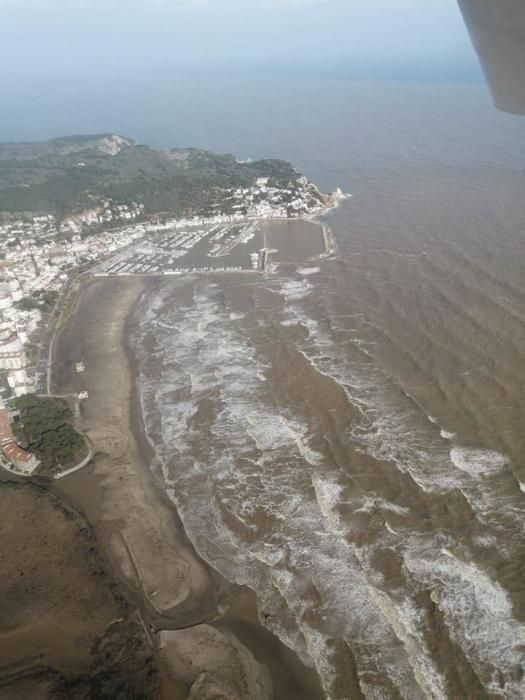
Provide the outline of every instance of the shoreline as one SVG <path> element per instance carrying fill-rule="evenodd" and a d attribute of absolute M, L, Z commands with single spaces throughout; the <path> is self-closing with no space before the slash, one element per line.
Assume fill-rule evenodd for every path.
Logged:
<path fill-rule="evenodd" d="M 85 349 L 87 373 L 83 380 L 91 391 L 80 420 L 97 449 L 92 465 L 55 483 L 53 491 L 74 502 L 90 522 L 114 572 L 155 637 L 160 676 L 164 689 L 161 697 L 184 698 L 191 674 L 180 680 L 170 677 L 170 654 L 180 659 L 180 647 L 188 644 L 193 649 L 202 648 L 204 631 L 209 648 L 203 665 L 215 659 L 217 677 L 219 667 L 227 667 L 230 674 L 251 678 L 249 685 L 232 698 L 292 698 L 314 700 L 323 697 L 315 671 L 304 666 L 298 657 L 259 622 L 254 592 L 225 581 L 195 553 L 173 503 L 147 465 L 153 459 L 153 449 L 146 435 L 136 381 L 138 370 L 128 340 L 134 314 L 143 294 L 160 280 L 100 279 L 83 279 L 67 318 L 63 320 L 54 342 L 53 373 L 62 377 L 58 386 L 69 386 L 79 379 L 64 367 L 82 342 L 82 334 L 95 332 Z M 123 457 L 132 464 L 125 469 L 122 452 L 114 449 L 116 436 L 107 432 L 108 406 L 120 416 L 120 430 L 127 433 Z M 107 362 L 102 362 L 102 376 L 94 376 L 91 368 L 114 355 L 119 356 L 120 401 L 127 390 L 124 406 L 115 401 L 115 376 Z M 144 522 L 153 514 L 162 513 L 157 532 L 144 531 Z M 229 597 L 237 602 L 223 614 L 218 613 L 219 601 Z M 137 520 L 136 508 L 146 517 L 130 530 L 126 518 Z M 268 691 L 268 682 L 263 672 L 268 667 L 276 690 L 274 694 Z M 174 573 L 183 589 L 172 601 Z M 103 355 L 108 339 L 104 323 L 109 323 L 112 351 Z M 172 568 L 158 567 L 158 558 L 171 560 Z M 122 506 L 123 499 L 127 508 L 134 506 L 132 517 Z M 124 294 L 125 304 L 118 304 L 118 292 Z M 243 649 L 242 664 L 239 650 L 232 640 Z M 157 547 L 151 557 L 151 542 Z M 165 603 L 159 608 L 159 594 Z M 216 637 L 210 642 L 210 629 Z M 211 668 L 206 671 L 214 678 Z"/>
<path fill-rule="evenodd" d="M 125 532 L 127 522 L 121 518 L 137 516 L 135 511 L 127 517 L 126 508 L 135 501 L 138 508 L 161 509 L 161 514 L 151 525 L 152 535 L 157 536 L 165 525 L 177 537 L 183 529 L 176 512 L 165 513 L 168 499 L 154 482 L 153 477 L 142 461 L 149 461 L 150 454 L 145 456 L 142 435 L 136 432 L 136 419 L 132 391 L 132 374 L 120 337 L 135 299 L 142 293 L 143 284 L 134 280 L 124 285 L 108 281 L 102 286 L 100 282 L 87 280 L 80 288 L 71 313 L 63 325 L 55 346 L 54 371 L 60 370 L 63 379 L 54 386 L 69 387 L 80 381 L 91 389 L 89 402 L 82 407 L 80 426 L 93 442 L 95 454 L 92 464 L 80 472 L 73 473 L 53 484 L 55 491 L 70 491 L 94 528 L 98 528 L 117 570 L 121 569 L 119 578 L 129 588 L 135 587 L 146 604 L 142 606 L 150 618 L 170 617 L 173 607 L 180 605 L 179 594 L 172 600 L 173 585 L 168 582 L 169 574 L 179 574 L 175 562 L 165 570 L 163 600 L 159 602 L 160 592 L 155 588 L 150 594 L 146 591 L 144 578 L 138 575 L 140 558 L 149 556 L 147 551 L 134 551 L 127 541 L 129 533 Z M 104 309 L 96 309 L 90 325 L 101 320 L 107 310 L 109 332 L 103 328 L 88 341 L 78 331 L 84 324 L 84 295 L 92 292 L 95 286 L 100 286 L 103 293 L 114 291 L 116 287 L 123 287 L 124 296 L 111 309 L 111 301 L 106 297 Z M 84 352 L 88 369 L 80 378 L 64 367 L 75 357 L 72 353 L 85 342 L 96 348 L 93 355 L 88 345 Z M 93 485 L 101 502 L 100 508 L 94 507 L 93 494 L 72 488 L 82 474 L 84 481 L 97 481 Z M 101 371 L 100 361 L 113 359 L 112 377 Z M 73 348 L 69 336 L 76 336 Z M 159 546 L 161 541 L 154 538 L 153 544 Z M 134 525 L 144 524 L 139 519 Z M 209 612 L 214 607 L 208 604 Z"/>

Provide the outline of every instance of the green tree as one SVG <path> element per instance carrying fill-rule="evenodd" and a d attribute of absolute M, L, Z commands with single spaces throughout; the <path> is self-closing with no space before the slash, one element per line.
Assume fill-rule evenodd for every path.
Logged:
<path fill-rule="evenodd" d="M 86 449 L 85 443 L 81 435 L 75 430 L 71 424 L 73 418 L 71 410 L 68 404 L 64 399 L 52 398 L 42 398 L 35 395 L 23 395 L 15 400 L 15 406 L 21 411 L 20 430 L 27 443 L 27 449 L 35 454 L 41 461 L 44 469 L 53 470 L 68 466 L 79 460 Z"/>

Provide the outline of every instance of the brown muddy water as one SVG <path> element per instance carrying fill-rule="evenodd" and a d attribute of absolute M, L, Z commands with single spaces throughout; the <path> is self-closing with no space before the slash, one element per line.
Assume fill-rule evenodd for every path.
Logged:
<path fill-rule="evenodd" d="M 406 89 L 401 100 L 386 91 L 374 98 L 376 107 L 390 107 L 387 135 L 369 101 L 369 118 L 362 134 L 343 137 L 343 118 L 359 114 L 340 97 L 339 151 L 326 135 L 323 154 L 311 155 L 311 172 L 353 191 L 354 196 L 328 217 L 337 241 L 337 254 L 328 260 L 282 265 L 270 276 L 231 275 L 170 280 L 143 297 L 131 340 L 141 373 L 140 391 L 146 426 L 170 495 L 199 554 L 228 579 L 250 586 L 257 594 L 261 619 L 319 673 L 329 699 L 518 698 L 525 697 L 525 542 L 524 537 L 525 491 L 525 279 L 523 273 L 525 205 L 525 124 L 498 114 L 475 92 L 462 102 L 460 92 Z M 424 126 L 402 109 L 409 97 Z"/>

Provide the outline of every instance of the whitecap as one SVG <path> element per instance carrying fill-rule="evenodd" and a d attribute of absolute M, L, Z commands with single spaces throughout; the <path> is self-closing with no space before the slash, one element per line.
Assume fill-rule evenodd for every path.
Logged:
<path fill-rule="evenodd" d="M 402 643 L 406 651 L 409 662 L 413 670 L 416 681 L 425 696 L 434 700 L 446 700 L 447 696 L 446 689 L 446 682 L 439 672 L 427 647 L 421 628 L 421 613 L 411 600 L 407 599 L 400 602 L 396 601 L 384 592 L 370 586 L 369 591 L 371 597 L 382 611 L 389 623 L 396 636 Z"/>
<path fill-rule="evenodd" d="M 300 275 L 307 276 L 313 275 L 318 273 L 322 270 L 321 269 L 320 267 L 302 267 L 297 270 L 297 271 Z"/>
<path fill-rule="evenodd" d="M 459 469 L 473 476 L 479 476 L 488 475 L 496 473 L 505 467 L 509 461 L 506 456 L 496 451 L 476 448 L 454 447 L 450 451 L 450 457 L 453 464 Z"/>
<path fill-rule="evenodd" d="M 391 527 L 387 521 L 385 521 L 384 523 L 385 529 L 391 534 L 396 535 L 399 533 L 396 531 Z"/>
<path fill-rule="evenodd" d="M 308 295 L 312 288 L 312 285 L 305 280 L 290 280 L 282 282 L 280 292 L 287 301 L 297 301 L 302 299 Z"/>
<path fill-rule="evenodd" d="M 505 698 L 523 698 L 525 689 L 523 680 L 511 681 L 513 670 L 523 662 L 522 648 L 525 643 L 525 627 L 515 616 L 512 601 L 500 583 L 473 561 L 463 561 L 450 549 L 433 546 L 422 550 L 413 549 L 405 554 L 405 568 L 433 589 L 432 598 L 444 614 L 451 638 L 460 646 L 477 671 L 482 675 L 487 668 L 498 668 L 507 678 Z"/>
<path fill-rule="evenodd" d="M 327 477 L 323 477 L 319 475 L 312 475 L 312 483 L 316 496 L 317 503 L 321 512 L 328 522 L 331 531 L 340 531 L 342 527 L 340 516 L 335 510 L 340 501 L 342 490 L 341 486 L 333 478 Z"/>

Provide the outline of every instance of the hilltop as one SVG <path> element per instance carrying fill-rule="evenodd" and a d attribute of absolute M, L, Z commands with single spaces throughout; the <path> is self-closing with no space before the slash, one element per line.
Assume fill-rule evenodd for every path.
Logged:
<path fill-rule="evenodd" d="M 0 143 L 0 215 L 23 214 L 29 216 L 50 214 L 60 219 L 80 211 L 98 206 L 102 200 L 111 199 L 123 204 L 139 202 L 145 206 L 145 215 L 162 212 L 178 215 L 202 214 L 224 203 L 227 189 L 253 186 L 258 178 L 269 178 L 269 186 L 289 190 L 292 198 L 300 175 L 289 162 L 278 160 L 261 160 L 253 162 L 240 162 L 231 154 L 218 154 L 193 148 L 156 150 L 140 144 L 133 139 L 113 134 L 99 134 L 62 137 L 39 143 Z M 312 196 L 321 197 L 313 187 Z"/>

